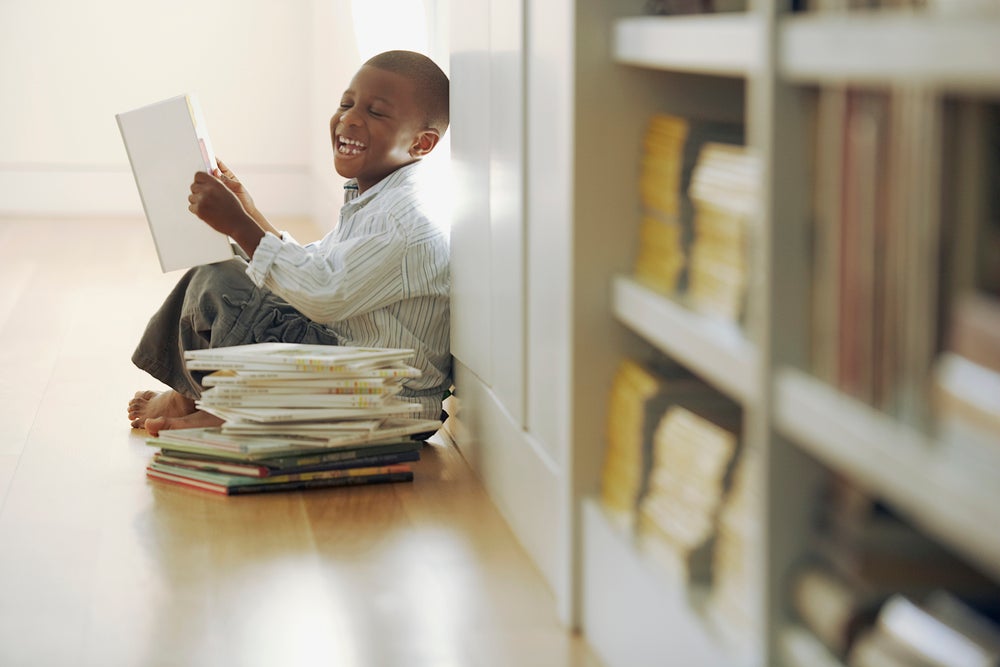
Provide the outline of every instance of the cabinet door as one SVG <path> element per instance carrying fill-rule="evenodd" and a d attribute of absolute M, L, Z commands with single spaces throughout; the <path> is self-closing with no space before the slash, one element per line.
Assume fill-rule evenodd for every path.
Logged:
<path fill-rule="evenodd" d="M 452 162 L 455 190 L 452 242 L 452 355 L 488 386 L 518 424 L 523 424 L 524 363 L 523 67 L 522 66 L 521 1 L 495 2 L 475 1 L 452 4 L 451 114 Z"/>

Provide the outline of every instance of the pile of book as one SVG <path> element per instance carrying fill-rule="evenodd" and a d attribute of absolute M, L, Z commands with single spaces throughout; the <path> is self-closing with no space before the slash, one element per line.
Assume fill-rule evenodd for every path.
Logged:
<path fill-rule="evenodd" d="M 957 299 L 953 308 L 945 349 L 936 360 L 933 378 L 933 405 L 936 422 L 936 434 L 944 455 L 970 479 L 978 479 L 984 489 L 991 489 L 1000 471 L 1000 298 L 985 292 L 970 292 Z"/>
<path fill-rule="evenodd" d="M 663 416 L 655 432 L 653 446 L 653 464 L 648 476 L 648 487 L 640 503 L 638 534 L 640 548 L 670 569 L 680 568 L 680 574 L 695 582 L 708 582 L 712 573 L 712 559 L 720 508 L 729 494 L 739 445 L 740 413 L 736 405 L 719 396 L 705 401 L 671 405 Z"/>
<path fill-rule="evenodd" d="M 150 478 L 224 494 L 232 494 L 391 482 L 413 481 L 411 462 L 418 460 L 423 437 L 436 431 L 441 422 L 413 417 L 422 406 L 399 398 L 402 379 L 419 376 L 419 370 L 407 364 L 413 350 L 271 343 L 191 351 L 185 354 L 189 370 L 209 373 L 201 380 L 205 390 L 195 406 L 224 420 L 219 427 L 164 430 L 146 443 L 158 449 L 146 471 Z"/>
<path fill-rule="evenodd" d="M 690 305 L 696 310 L 738 323 L 743 319 L 750 272 L 750 245 L 755 217 L 760 206 L 760 164 L 745 146 L 711 142 L 702 147 L 691 181 L 691 198 L 694 203 L 694 239 L 691 246 L 688 270 L 688 297 Z"/>
<path fill-rule="evenodd" d="M 659 112 L 650 118 L 645 136 L 640 172 L 639 191 L 643 217 L 639 230 L 639 244 L 633 271 L 636 280 L 653 290 L 666 295 L 682 295 L 687 289 L 687 272 L 695 213 L 691 190 L 693 176 L 703 148 L 711 144 L 743 144 L 743 129 L 741 125 L 692 119 Z"/>
<path fill-rule="evenodd" d="M 640 197 L 643 208 L 643 218 L 639 229 L 640 239 L 634 270 L 635 278 L 658 293 L 672 294 L 678 290 L 685 261 L 683 242 L 683 219 L 689 212 L 690 205 L 684 187 L 684 153 L 690 125 L 686 119 L 666 114 L 657 114 L 650 119 L 644 141 L 644 153 L 641 164 Z"/>
<path fill-rule="evenodd" d="M 669 406 L 680 401 L 702 400 L 715 394 L 714 390 L 677 363 L 660 360 L 643 363 L 630 359 L 623 359 L 613 379 L 609 397 L 604 458 L 601 471 L 601 499 L 609 517 L 625 529 L 634 530 L 641 498 L 645 494 L 649 476 L 653 463 L 653 436 L 658 423 Z"/>
<path fill-rule="evenodd" d="M 764 595 L 762 578 L 759 573 L 764 571 L 763 559 L 762 528 L 758 517 L 761 500 L 760 487 L 761 478 L 760 459 L 756 449 L 746 448 L 737 459 L 731 490 L 723 502 L 719 515 L 717 531 L 712 559 L 712 585 L 706 603 L 706 615 L 712 621 L 717 632 L 729 643 L 748 652 L 754 650 L 756 638 L 762 637 L 763 627 L 759 607 Z"/>

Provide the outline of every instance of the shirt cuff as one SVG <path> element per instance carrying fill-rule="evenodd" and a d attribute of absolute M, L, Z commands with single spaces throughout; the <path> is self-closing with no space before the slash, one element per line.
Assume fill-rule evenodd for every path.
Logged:
<path fill-rule="evenodd" d="M 283 240 L 268 231 L 260 241 L 246 270 L 248 276 L 256 286 L 260 287 L 264 286 L 266 277 L 278 254 L 283 244 Z M 283 238 L 287 234 L 282 233 Z"/>

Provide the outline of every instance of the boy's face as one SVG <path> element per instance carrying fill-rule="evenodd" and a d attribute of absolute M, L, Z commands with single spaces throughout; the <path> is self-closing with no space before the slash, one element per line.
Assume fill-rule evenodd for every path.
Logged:
<path fill-rule="evenodd" d="M 417 106 L 415 84 L 402 75 L 370 66 L 363 66 L 352 80 L 348 89 L 343 93 L 340 106 L 331 118 L 330 127 L 336 170 L 344 178 L 357 178 L 359 192 L 363 192 L 400 167 L 415 161 L 430 151 L 437 142 L 438 134 L 435 130 L 426 128 L 424 111 Z"/>

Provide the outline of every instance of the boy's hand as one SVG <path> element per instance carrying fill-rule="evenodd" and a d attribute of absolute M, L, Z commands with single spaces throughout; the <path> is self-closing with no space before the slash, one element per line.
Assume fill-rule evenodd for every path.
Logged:
<path fill-rule="evenodd" d="M 217 177 L 235 194 L 246 211 L 255 217 L 256 207 L 249 193 L 238 178 L 222 160 L 217 159 L 218 168 L 214 174 Z"/>
<path fill-rule="evenodd" d="M 219 178 L 205 172 L 197 172 L 190 187 L 189 210 L 216 230 L 231 237 L 251 256 L 264 233 L 242 204 L 238 196 Z"/>
<path fill-rule="evenodd" d="M 235 174 L 222 160 L 216 159 L 218 167 L 213 175 L 217 177 L 230 191 L 234 193 L 244 209 L 257 224 L 262 229 L 266 232 L 270 232 L 280 237 L 281 233 L 272 226 L 262 213 L 258 210 L 249 193 Z"/>

